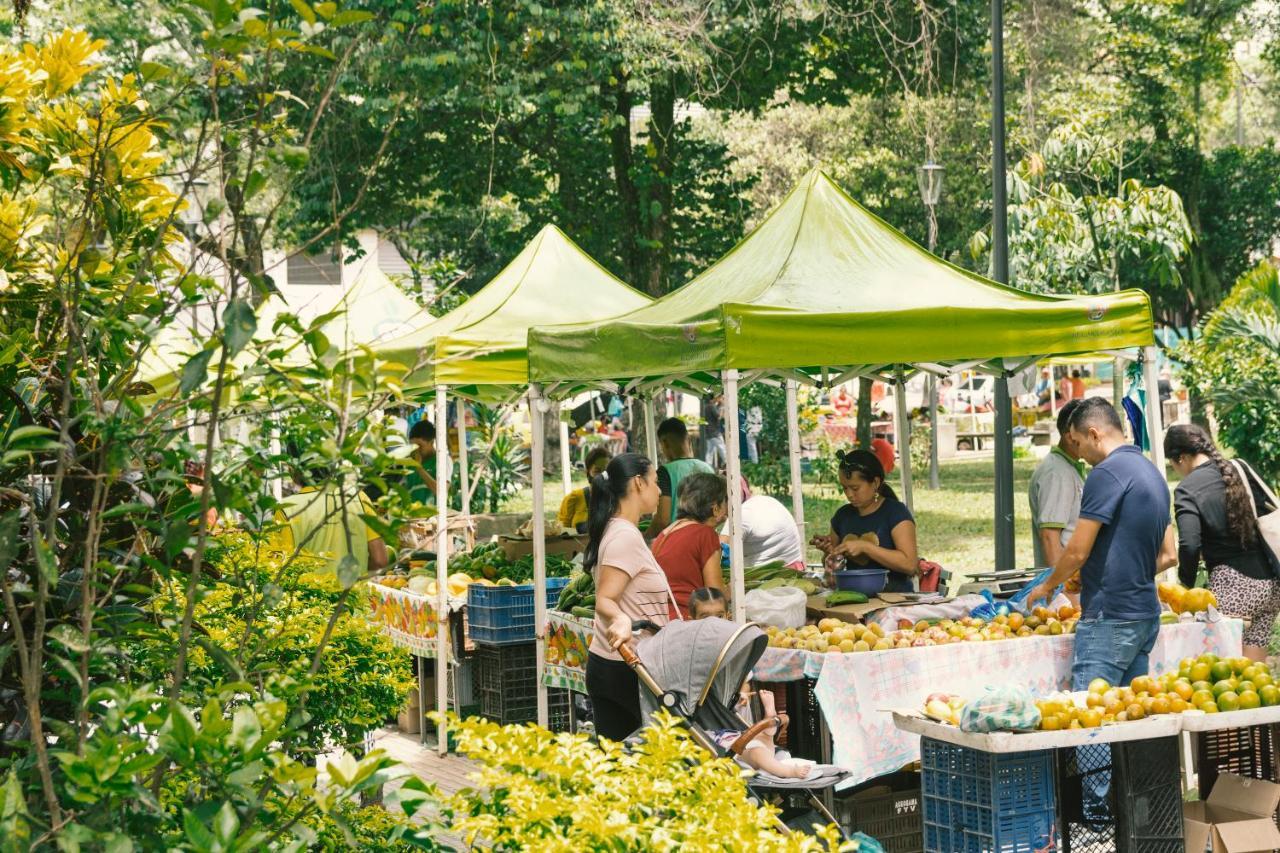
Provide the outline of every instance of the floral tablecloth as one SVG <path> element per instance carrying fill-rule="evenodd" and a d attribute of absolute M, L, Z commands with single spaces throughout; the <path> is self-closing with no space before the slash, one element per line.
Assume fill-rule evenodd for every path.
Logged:
<path fill-rule="evenodd" d="M 815 692 L 834 742 L 834 762 L 854 772 L 846 786 L 895 771 L 919 757 L 918 736 L 897 730 L 887 709 L 919 706 L 931 692 L 947 692 L 970 698 L 978 695 L 987 687 L 1013 682 L 1028 686 L 1037 695 L 1069 688 L 1074 638 L 1071 634 L 995 642 L 974 643 L 851 654 L 821 654 L 769 648 L 755 672 L 761 681 L 793 680 L 801 676 L 818 677 Z M 1243 625 L 1238 619 L 1224 619 L 1214 623 L 1189 622 L 1163 626 L 1150 658 L 1152 675 L 1176 669 L 1181 659 L 1211 652 L 1223 657 L 1240 655 Z"/>
<path fill-rule="evenodd" d="M 544 648 L 544 662 L 543 685 L 567 689 L 586 694 L 586 667 L 587 653 L 593 634 L 593 620 L 574 616 L 560 611 L 548 610 Z"/>
<path fill-rule="evenodd" d="M 383 632 L 398 646 L 406 649 L 419 657 L 436 658 L 438 622 L 435 599 L 403 589 L 392 588 L 371 582 L 368 586 L 368 595 L 371 609 L 370 620 L 382 627 Z M 451 609 L 462 606 L 466 599 L 455 600 L 451 598 L 449 605 Z"/>

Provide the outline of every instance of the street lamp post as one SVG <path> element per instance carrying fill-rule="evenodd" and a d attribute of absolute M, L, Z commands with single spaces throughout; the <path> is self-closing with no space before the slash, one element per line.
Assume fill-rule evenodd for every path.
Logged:
<path fill-rule="evenodd" d="M 1009 284 L 1007 221 L 1007 206 L 1003 45 L 1003 0 L 991 0 L 992 94 L 992 178 L 993 200 L 992 223 L 992 270 L 994 279 L 1003 284 Z M 995 498 L 995 561 L 997 570 L 1013 570 L 1016 561 L 1014 523 L 1013 476 L 1012 403 L 1009 392 L 1007 371 L 1002 369 L 996 380 L 994 394 Z"/>
<path fill-rule="evenodd" d="M 921 198 L 928 211 L 928 228 L 927 247 L 931 253 L 935 252 L 937 240 L 937 231 L 936 206 L 940 200 L 945 169 L 930 159 L 918 169 L 918 182 Z M 928 488 L 932 490 L 940 489 L 938 418 L 937 377 L 931 374 L 927 378 L 926 398 L 929 411 L 930 435 L 930 454 Z"/>

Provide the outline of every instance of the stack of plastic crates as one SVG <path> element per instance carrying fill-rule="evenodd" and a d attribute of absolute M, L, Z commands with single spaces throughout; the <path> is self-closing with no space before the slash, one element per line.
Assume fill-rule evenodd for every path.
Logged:
<path fill-rule="evenodd" d="M 534 588 L 532 584 L 512 586 L 488 586 L 473 583 L 468 589 L 468 628 L 471 640 L 478 644 L 500 645 L 529 642 L 535 639 L 535 613 Z M 568 582 L 568 578 L 550 578 L 546 578 L 547 604 L 553 606 L 563 588 Z"/>
<path fill-rule="evenodd" d="M 1052 751 L 1041 751 L 1004 754 L 988 753 L 923 737 L 921 741 L 922 785 L 924 812 L 924 850 L 928 853 L 1042 853 L 1056 849 L 1054 758 Z"/>
<path fill-rule="evenodd" d="M 1177 736 L 1145 740 L 1089 745 L 1059 751 L 1059 773 L 1061 848 L 1065 853 L 1180 853 L 1184 850 L 1180 761 Z M 1090 790 L 1107 793 L 1097 803 L 1086 804 Z"/>
<path fill-rule="evenodd" d="M 1196 733 L 1196 766 L 1201 800 L 1207 799 L 1219 774 L 1228 773 L 1280 783 L 1277 772 L 1280 767 L 1277 754 L 1278 743 L 1273 726 L 1268 724 L 1248 727 L 1217 730 Z"/>
<path fill-rule="evenodd" d="M 535 722 L 537 715 L 536 648 L 534 642 L 496 646 L 478 645 L 472 659 L 474 666 L 474 687 L 481 715 L 502 725 Z M 552 731 L 568 731 L 573 723 L 569 691 L 558 689 L 548 689 L 549 727 Z"/>

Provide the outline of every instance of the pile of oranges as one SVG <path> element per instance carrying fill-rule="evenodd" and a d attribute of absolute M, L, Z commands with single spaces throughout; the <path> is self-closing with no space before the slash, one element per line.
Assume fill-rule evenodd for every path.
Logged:
<path fill-rule="evenodd" d="M 1168 605 L 1174 613 L 1196 613 L 1205 611 L 1210 606 L 1217 607 L 1216 597 L 1209 589 L 1199 588 L 1188 589 L 1178 582 L 1170 581 L 1163 581 L 1156 586 L 1159 599 Z"/>
<path fill-rule="evenodd" d="M 1095 679 L 1090 685 L 1082 706 L 1070 697 L 1052 698 L 1036 702 L 1041 714 L 1040 730 L 1049 731 L 1097 727 L 1103 725 L 1143 719 L 1148 716 L 1195 711 L 1210 713 L 1228 712 L 1280 705 L 1280 691 L 1267 664 L 1240 658 L 1223 659 L 1211 654 L 1181 660 L 1178 671 L 1159 676 L 1141 676 L 1126 687 L 1113 687 L 1102 679 Z"/>

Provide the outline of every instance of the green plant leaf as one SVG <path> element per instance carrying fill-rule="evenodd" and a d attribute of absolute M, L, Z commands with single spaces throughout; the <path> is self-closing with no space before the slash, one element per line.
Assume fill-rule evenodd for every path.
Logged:
<path fill-rule="evenodd" d="M 361 10 L 345 10 L 335 15 L 332 20 L 332 26 L 337 27 L 361 23 L 371 20 L 376 16 L 372 12 Z"/>
<path fill-rule="evenodd" d="M 344 554 L 337 565 L 336 572 L 339 581 L 343 589 L 348 589 L 354 585 L 360 579 L 362 574 L 359 564 L 353 555 L 349 554 Z"/>
<path fill-rule="evenodd" d="M 303 0 L 290 0 L 290 3 L 296 12 L 309 24 L 315 24 L 317 19 L 315 14 L 311 7 Z"/>
<path fill-rule="evenodd" d="M 73 652 L 85 652 L 91 647 L 85 641 L 82 633 L 69 624 L 63 623 L 55 626 L 48 633 L 49 638 L 59 643 Z"/>
<path fill-rule="evenodd" d="M 50 546 L 38 532 L 34 538 L 34 547 L 37 565 L 41 574 L 50 586 L 56 585 L 59 574 L 59 570 L 57 558 Z"/>
<path fill-rule="evenodd" d="M 223 314 L 225 346 L 229 357 L 234 357 L 247 345 L 252 338 L 256 330 L 256 319 L 252 305 L 245 299 L 235 299 L 228 304 Z"/>
<path fill-rule="evenodd" d="M 189 395 L 205 381 L 207 375 L 209 363 L 215 350 L 210 348 L 201 351 L 189 359 L 182 369 L 179 387 L 180 393 L 185 396 Z"/>
<path fill-rule="evenodd" d="M 219 846 L 218 841 L 214 834 L 210 832 L 192 811 L 185 811 L 183 819 L 183 824 L 187 839 L 198 852 L 205 853 L 211 853 Z"/>

